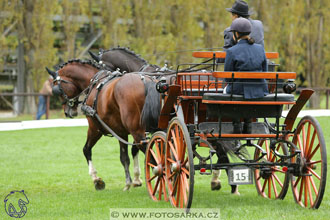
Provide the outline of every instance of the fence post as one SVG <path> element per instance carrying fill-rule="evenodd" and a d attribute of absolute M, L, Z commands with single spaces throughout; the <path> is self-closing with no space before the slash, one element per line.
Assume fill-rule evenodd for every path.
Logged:
<path fill-rule="evenodd" d="M 45 96 L 47 97 L 46 100 L 46 119 L 49 119 L 49 115 L 50 101 L 50 96 L 49 95 Z"/>
<path fill-rule="evenodd" d="M 328 88 L 326 91 L 326 109 L 329 109 L 329 95 L 330 91 Z"/>

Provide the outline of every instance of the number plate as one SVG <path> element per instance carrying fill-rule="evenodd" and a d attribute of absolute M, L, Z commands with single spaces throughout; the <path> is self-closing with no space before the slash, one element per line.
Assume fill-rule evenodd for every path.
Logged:
<path fill-rule="evenodd" d="M 228 176 L 228 181 L 230 185 L 238 185 L 249 184 L 253 184 L 253 174 L 251 169 L 247 167 L 243 166 L 239 166 L 241 167 L 234 167 L 229 169 Z"/>

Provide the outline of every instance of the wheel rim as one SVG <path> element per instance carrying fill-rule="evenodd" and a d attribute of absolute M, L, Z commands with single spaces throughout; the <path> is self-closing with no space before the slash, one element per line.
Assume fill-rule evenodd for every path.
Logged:
<path fill-rule="evenodd" d="M 325 188 L 326 180 L 327 167 L 326 148 L 324 139 L 322 131 L 320 126 L 318 122 L 312 117 L 306 115 L 299 123 L 295 134 L 293 139 L 293 143 L 301 150 L 302 169 L 304 173 L 312 176 L 292 176 L 291 181 L 294 198 L 296 202 L 300 205 L 304 207 L 317 208 L 320 206 L 323 196 Z M 294 158 L 290 161 L 296 162 L 296 158 Z"/>
<path fill-rule="evenodd" d="M 185 208 L 189 209 L 191 205 L 192 201 L 194 178 L 194 171 L 191 144 L 188 131 L 184 123 L 175 117 L 171 122 L 167 133 L 166 152 L 166 158 L 165 162 L 166 172 L 166 178 L 168 185 L 169 198 L 173 206 L 181 208 Z"/>
<path fill-rule="evenodd" d="M 168 201 L 168 198 L 166 190 L 165 169 L 165 143 L 166 137 L 164 132 L 156 132 L 152 137 L 148 145 L 146 152 L 145 174 L 146 182 L 147 189 L 150 196 L 154 201 L 161 201 L 163 197 L 165 201 Z"/>
<path fill-rule="evenodd" d="M 284 199 L 288 189 L 289 183 L 289 177 L 288 173 L 283 171 L 280 166 L 271 166 L 269 171 L 262 171 L 259 169 L 255 169 L 254 174 L 255 183 L 258 194 L 266 198 L 273 199 Z M 276 162 L 280 159 L 270 150 L 270 140 L 263 139 L 259 141 L 258 145 L 265 149 L 267 153 L 264 157 L 261 162 Z M 282 142 L 281 143 L 276 144 L 276 151 L 282 155 L 287 155 L 288 153 L 287 149 Z M 257 147 L 254 156 L 255 159 L 261 155 L 261 152 Z"/>

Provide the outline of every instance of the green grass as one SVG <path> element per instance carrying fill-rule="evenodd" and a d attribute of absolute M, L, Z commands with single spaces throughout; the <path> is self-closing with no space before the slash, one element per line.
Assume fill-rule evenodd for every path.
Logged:
<path fill-rule="evenodd" d="M 122 190 L 125 184 L 124 170 L 120 162 L 118 142 L 113 138 L 103 137 L 93 149 L 93 160 L 99 176 L 103 178 L 106 183 L 106 188 L 102 191 L 96 191 L 88 172 L 88 167 L 82 152 L 82 148 L 86 139 L 87 127 L 78 127 L 74 128 L 61 128 L 39 129 L 4 132 L 0 132 L 0 162 L 1 166 L 0 177 L 0 194 L 1 200 L 0 219 L 12 219 L 5 213 L 3 200 L 10 191 L 24 189 L 30 201 L 27 214 L 23 219 L 109 219 L 109 208 L 171 208 L 170 203 L 162 202 L 153 202 L 148 196 L 145 184 L 139 188 L 134 188 L 129 191 L 123 192 Z M 285 199 L 277 201 L 265 199 L 258 196 L 254 185 L 239 186 L 240 196 L 231 195 L 226 175 L 221 175 L 222 189 L 216 192 L 210 190 L 210 176 L 202 176 L 196 171 L 193 203 L 192 208 L 219 208 L 221 212 L 221 219 L 329 219 L 330 199 L 329 193 L 330 184 L 328 183 L 322 204 L 318 210 L 305 209 L 295 204 L 290 188 Z M 330 117 L 317 118 L 322 126 L 328 149 L 328 155 L 330 155 Z M 143 181 L 144 179 L 144 155 L 140 153 L 140 159 Z M 132 167 L 133 162 L 131 159 L 131 174 L 133 174 Z"/>

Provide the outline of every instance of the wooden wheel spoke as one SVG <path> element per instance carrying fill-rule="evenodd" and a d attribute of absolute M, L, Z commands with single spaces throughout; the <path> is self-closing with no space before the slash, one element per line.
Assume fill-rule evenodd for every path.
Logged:
<path fill-rule="evenodd" d="M 187 145 L 183 143 L 181 146 L 182 146 L 182 150 L 181 155 L 179 158 L 182 162 L 183 161 L 185 156 L 186 146 Z"/>
<path fill-rule="evenodd" d="M 168 142 L 171 150 L 171 152 L 175 158 L 177 162 L 179 159 L 177 153 L 172 143 L 170 142 Z"/>
<path fill-rule="evenodd" d="M 171 133 L 172 137 L 171 135 L 174 145 L 175 149 L 178 150 L 177 145 L 178 147 L 177 142 L 177 137 L 174 130 L 172 129 L 171 128 Z"/>
<path fill-rule="evenodd" d="M 159 158 L 157 157 L 154 151 L 150 148 L 149 151 L 155 160 L 157 164 L 160 164 Z"/>
<path fill-rule="evenodd" d="M 315 164 L 323 162 L 321 161 L 323 160 L 319 160 L 317 161 L 313 161 L 308 163 L 309 166 Z"/>
<path fill-rule="evenodd" d="M 308 191 L 307 187 L 308 189 L 307 184 L 307 179 L 308 178 L 304 177 L 303 176 L 305 184 L 304 185 L 304 204 L 306 208 L 308 205 Z"/>
<path fill-rule="evenodd" d="M 273 187 L 274 192 L 276 199 L 278 196 L 278 194 L 276 186 L 275 181 L 273 176 L 271 176 L 271 180 Z"/>
<path fill-rule="evenodd" d="M 158 200 L 161 200 L 163 188 L 163 182 L 161 177 L 159 179 L 160 181 L 160 185 L 159 183 L 160 187 L 159 185 L 158 196 Z"/>
<path fill-rule="evenodd" d="M 310 160 L 312 159 L 314 155 L 320 147 L 320 144 L 318 144 L 310 155 L 308 155 L 307 159 Z"/>
<path fill-rule="evenodd" d="M 283 188 L 283 184 L 275 173 L 272 174 L 275 179 L 282 188 Z"/>
<path fill-rule="evenodd" d="M 312 137 L 312 139 L 309 145 L 308 151 L 306 153 L 306 157 L 309 158 L 310 156 L 310 154 L 312 150 L 314 143 L 317 132 L 316 134 L 316 130 L 314 130 Z"/>
<path fill-rule="evenodd" d="M 173 186 L 173 190 L 171 194 L 172 198 L 174 195 L 175 194 L 176 194 L 178 182 L 179 177 L 178 179 L 178 176 L 175 180 L 175 182 Z"/>
<path fill-rule="evenodd" d="M 148 182 L 150 182 L 156 178 L 158 176 L 156 175 L 152 176 L 149 180 L 148 178 Z"/>
<path fill-rule="evenodd" d="M 168 200 L 166 190 L 166 186 L 165 188 L 166 185 L 165 178 L 163 175 L 162 179 L 163 183 L 163 187 L 164 199 L 166 202 Z"/>
<path fill-rule="evenodd" d="M 157 156 L 161 163 L 161 157 L 162 157 L 160 152 L 159 149 L 159 144 L 160 143 L 156 142 L 158 144 L 155 144 L 155 148 L 156 150 Z"/>
<path fill-rule="evenodd" d="M 184 178 L 185 175 L 180 175 L 182 188 L 182 203 L 186 204 L 187 203 L 187 199 L 186 186 Z"/>
<path fill-rule="evenodd" d="M 313 207 L 313 199 L 311 190 L 310 181 L 308 177 L 306 179 L 308 194 L 311 207 L 312 205 Z"/>
<path fill-rule="evenodd" d="M 184 167 L 186 166 L 186 162 L 187 163 L 189 158 L 188 157 L 183 161 L 185 162 L 181 163 L 181 166 Z"/>
<path fill-rule="evenodd" d="M 160 141 L 161 149 L 161 161 L 163 165 L 165 161 L 164 157 L 165 159 L 164 146 L 164 142 L 162 141 Z"/>
<path fill-rule="evenodd" d="M 185 168 L 183 167 L 181 168 L 184 173 L 188 176 L 190 175 L 189 171 Z"/>
<path fill-rule="evenodd" d="M 311 125 L 313 124 L 309 123 L 308 125 L 307 132 L 307 136 L 305 144 L 305 151 L 304 149 L 305 153 L 306 157 L 307 155 L 308 150 L 309 152 L 310 142 L 309 144 L 310 139 Z"/>
<path fill-rule="evenodd" d="M 270 151 L 269 144 L 267 140 L 265 140 L 266 151 L 267 155 L 267 160 L 269 160 L 270 156 Z"/>
<path fill-rule="evenodd" d="M 299 148 L 301 150 L 301 154 L 303 158 L 304 156 L 304 151 L 300 136 L 300 135 L 297 136 Z"/>
<path fill-rule="evenodd" d="M 265 192 L 265 188 L 267 184 L 268 179 L 265 179 L 262 189 L 262 192 Z"/>
<path fill-rule="evenodd" d="M 175 163 L 175 161 L 173 159 L 169 158 L 167 158 L 167 162 L 168 161 L 171 163 Z"/>
<path fill-rule="evenodd" d="M 314 190 L 316 198 L 318 195 L 318 191 L 313 178 L 312 176 L 309 176 L 310 181 L 312 185 L 313 190 Z"/>
<path fill-rule="evenodd" d="M 315 171 L 308 167 L 307 166 L 308 171 L 312 173 L 317 179 L 321 180 L 321 178 Z"/>
<path fill-rule="evenodd" d="M 152 167 L 156 167 L 157 166 L 149 162 L 147 164 Z"/>
<path fill-rule="evenodd" d="M 176 194 L 175 192 L 176 196 L 176 203 L 178 208 L 180 200 L 181 189 L 180 185 L 181 183 L 180 184 L 181 180 L 180 182 L 180 176 L 178 176 L 177 179 Z"/>
<path fill-rule="evenodd" d="M 294 184 L 294 188 L 296 188 L 298 184 L 301 179 L 301 176 L 299 176 L 295 182 Z"/>
<path fill-rule="evenodd" d="M 305 152 L 306 142 L 306 133 L 305 124 L 303 124 L 301 129 L 302 133 L 301 132 L 302 136 L 302 149 L 304 152 L 305 154 L 306 150 Z"/>
<path fill-rule="evenodd" d="M 160 178 L 158 178 L 154 187 L 154 189 L 152 195 L 155 196 L 157 190 L 160 180 Z"/>
<path fill-rule="evenodd" d="M 285 172 L 284 171 L 279 169 L 275 167 L 272 167 L 272 170 L 278 172 L 283 173 L 287 173 Z"/>
<path fill-rule="evenodd" d="M 169 180 L 173 178 L 176 174 L 174 171 L 168 178 Z"/>
<path fill-rule="evenodd" d="M 303 188 L 305 187 L 303 187 L 304 185 L 304 178 L 303 177 L 301 179 L 300 188 L 298 200 L 300 203 L 302 199 Z"/>

